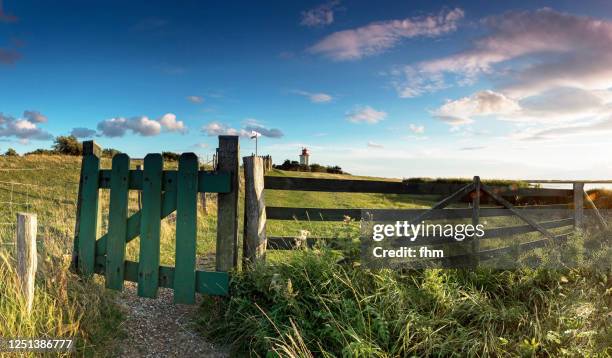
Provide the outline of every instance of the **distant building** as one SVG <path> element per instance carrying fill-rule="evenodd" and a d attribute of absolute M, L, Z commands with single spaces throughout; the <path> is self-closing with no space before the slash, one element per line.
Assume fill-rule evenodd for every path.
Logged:
<path fill-rule="evenodd" d="M 302 150 L 300 157 L 299 155 L 300 161 L 300 165 L 309 165 L 309 161 L 310 153 L 308 149 L 304 147 Z"/>

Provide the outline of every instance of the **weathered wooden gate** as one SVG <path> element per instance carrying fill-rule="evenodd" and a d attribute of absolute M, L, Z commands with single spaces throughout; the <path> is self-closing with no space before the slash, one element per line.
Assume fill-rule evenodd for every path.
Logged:
<path fill-rule="evenodd" d="M 84 143 L 84 155 L 82 163 L 73 259 L 73 266 L 81 275 L 89 276 L 95 273 L 105 276 L 107 289 L 122 290 L 124 280 L 138 282 L 138 296 L 156 297 L 159 286 L 174 289 L 174 303 L 195 303 L 195 292 L 212 295 L 228 295 L 228 270 L 234 267 L 236 262 L 237 216 L 236 208 L 238 191 L 237 170 L 238 138 L 228 136 L 219 140 L 227 155 L 220 154 L 220 168 L 231 169 L 224 171 L 200 171 L 197 155 L 186 152 L 179 157 L 178 170 L 163 170 L 163 157 L 159 154 L 148 154 L 144 159 L 144 170 L 130 170 L 130 158 L 125 154 L 116 154 L 112 160 L 112 170 L 100 170 L 99 148 L 92 141 Z M 202 192 L 219 193 L 219 211 L 217 237 L 216 271 L 196 271 L 197 223 L 197 195 Z M 160 221 L 176 211 L 176 234 L 175 267 L 160 266 Z M 110 189 L 110 197 L 107 234 L 100 236 L 99 189 Z M 129 190 L 141 190 L 142 208 L 128 217 Z M 126 244 L 140 236 L 139 262 L 125 260 Z"/>

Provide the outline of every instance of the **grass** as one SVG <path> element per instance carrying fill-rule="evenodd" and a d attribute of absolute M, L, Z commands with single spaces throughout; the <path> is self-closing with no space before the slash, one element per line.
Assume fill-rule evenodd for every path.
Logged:
<path fill-rule="evenodd" d="M 99 278 L 84 281 L 69 271 L 76 207 L 80 159 L 75 157 L 53 156 L 32 156 L 28 157 L 0 157 L 0 199 L 4 204 L 0 206 L 0 295 L 0 337 L 71 337 L 76 339 L 77 352 L 81 355 L 112 355 L 115 341 L 123 336 L 120 327 L 123 315 L 114 302 L 112 293 L 105 290 Z M 15 271 L 14 234 L 15 213 L 20 211 L 36 213 L 38 220 L 38 235 L 37 240 L 38 262 L 33 309 L 29 316 L 24 310 Z"/>
<path fill-rule="evenodd" d="M 305 356 L 353 356 L 460 355 L 577 355 L 598 353 L 610 345 L 610 295 L 612 278 L 583 268 L 563 272 L 525 270 L 516 272 L 433 270 L 405 273 L 386 271 L 375 272 L 337 263 L 344 253 L 322 247 L 312 250 L 289 252 L 270 251 L 268 264 L 233 276 L 231 299 L 208 300 L 200 317 L 203 332 L 221 341 L 236 343 L 235 348 L 239 354 L 252 351 L 254 355 Z M 80 158 L 60 156 L 32 156 L 28 157 L 0 157 L 0 235 L 0 336 L 68 335 L 77 338 L 78 352 L 84 355 L 114 355 L 112 349 L 125 333 L 121 331 L 122 313 L 114 301 L 115 293 L 104 289 L 101 276 L 85 282 L 68 271 L 72 247 Z M 266 205 L 273 206 L 340 208 L 428 208 L 437 197 L 401 195 L 295 192 L 266 190 Z M 39 259 L 34 310 L 29 317 L 21 309 L 14 271 L 14 220 L 19 210 L 38 214 L 38 241 Z M 360 226 L 354 221 L 343 223 L 284 221 L 268 221 L 268 234 L 272 236 L 293 236 L 306 228 L 312 236 L 356 238 Z M 199 268 L 213 268 L 216 237 L 216 209 L 213 196 L 209 202 L 209 215 L 199 214 L 197 251 Z M 170 217 L 162 222 L 161 261 L 163 265 L 174 265 L 174 220 Z M 318 177 L 368 180 L 373 178 L 322 174 L 274 171 L 270 175 Z M 127 259 L 138 261 L 139 242 L 138 238 L 127 245 Z M 103 231 L 107 225 L 108 192 L 104 191 L 101 202 Z M 491 218 L 488 225 L 520 224 L 515 220 Z M 137 193 L 130 193 L 130 213 L 137 210 Z M 104 159 L 101 167 L 110 168 L 110 160 Z M 167 168 L 176 168 L 176 163 L 168 163 Z"/>
<path fill-rule="evenodd" d="M 610 310 L 612 303 L 612 275 L 608 272 L 587 266 L 566 270 L 524 269 L 512 271 L 427 269 L 404 272 L 388 270 L 369 270 L 350 264 L 340 264 L 339 253 L 324 248 L 300 251 L 300 255 L 292 255 L 285 261 L 268 263 L 234 276 L 232 284 L 232 296 L 226 300 L 208 300 L 201 310 L 202 331 L 211 337 L 234 345 L 236 355 L 249 353 L 253 356 L 280 357 L 390 357 L 425 356 L 610 356 L 612 337 Z"/>

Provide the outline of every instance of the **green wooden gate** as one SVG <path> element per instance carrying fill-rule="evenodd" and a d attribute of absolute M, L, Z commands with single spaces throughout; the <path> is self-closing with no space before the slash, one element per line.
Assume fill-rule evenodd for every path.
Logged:
<path fill-rule="evenodd" d="M 200 171 L 197 155 L 186 152 L 179 157 L 178 170 L 163 170 L 163 157 L 159 154 L 148 154 L 144 159 L 144 170 L 130 170 L 130 158 L 125 154 L 114 155 L 111 170 L 100 169 L 100 158 L 95 152 L 96 145 L 92 141 L 84 145 L 94 149 L 83 157 L 77 214 L 77 223 L 73 259 L 73 266 L 81 275 L 90 276 L 95 273 L 104 275 L 108 289 L 122 290 L 124 281 L 138 282 L 138 296 L 156 297 L 159 286 L 174 289 L 174 303 L 195 303 L 195 292 L 212 295 L 228 295 L 228 273 L 219 271 L 196 271 L 197 206 L 198 193 L 232 193 L 233 172 Z M 160 266 L 160 221 L 176 211 L 176 234 L 175 267 Z M 99 235 L 100 220 L 99 199 L 99 189 L 110 189 L 110 197 L 107 234 Z M 128 195 L 130 190 L 141 190 L 142 208 L 128 217 Z M 126 244 L 140 236 L 139 262 L 125 260 Z"/>

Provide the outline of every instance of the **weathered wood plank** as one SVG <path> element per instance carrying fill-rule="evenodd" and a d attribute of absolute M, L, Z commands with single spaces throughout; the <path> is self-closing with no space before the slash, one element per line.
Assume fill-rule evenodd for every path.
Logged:
<path fill-rule="evenodd" d="M 243 267 L 247 267 L 259 261 L 265 260 L 265 255 L 267 246 L 266 233 L 266 219 L 263 176 L 264 172 L 264 165 L 261 157 L 250 156 L 243 158 L 244 167 L 245 189 L 244 231 L 243 246 Z"/>
<path fill-rule="evenodd" d="M 577 182 L 573 184 L 573 193 L 574 211 L 574 215 L 575 223 L 574 224 L 575 228 L 580 229 L 584 227 L 584 183 Z"/>
<path fill-rule="evenodd" d="M 163 160 L 161 154 L 148 154 L 144 159 L 144 170 L 142 196 L 142 201 L 140 233 L 140 246 L 138 276 L 138 295 L 144 297 L 151 297 L 153 298 L 157 296 L 159 276 L 158 278 L 160 258 L 160 236 L 161 220 L 160 216 L 161 210 Z"/>
<path fill-rule="evenodd" d="M 532 225 L 520 225 L 518 226 L 505 227 L 495 228 L 485 230 L 485 234 L 484 238 L 488 239 L 493 238 L 509 236 L 537 231 Z M 572 218 L 567 218 L 565 219 L 555 220 L 543 222 L 540 222 L 539 225 L 544 228 L 549 229 L 556 228 L 573 225 L 575 220 Z"/>
<path fill-rule="evenodd" d="M 198 192 L 223 193 L 229 193 L 231 190 L 230 173 L 221 171 L 199 171 L 198 173 L 199 181 Z M 172 190 L 176 190 L 176 170 L 163 170 L 163 180 L 162 191 Z M 129 176 L 130 180 L 129 187 L 132 190 L 142 190 L 142 171 L 135 170 L 131 170 Z M 111 170 L 100 170 L 100 188 L 105 189 L 111 188 L 110 187 Z"/>
<path fill-rule="evenodd" d="M 92 154 L 83 159 L 81 181 L 81 198 L 78 216 L 79 220 L 76 243 L 78 247 L 78 261 L 77 259 L 78 270 L 82 275 L 89 276 L 94 273 L 94 265 L 96 244 L 96 240 L 98 233 L 99 217 L 98 213 L 99 209 L 98 180 L 98 174 L 100 162 L 99 158 Z"/>
<path fill-rule="evenodd" d="M 349 192 L 372 193 L 395 194 L 432 195 L 449 195 L 465 186 L 467 184 L 455 183 L 412 183 L 408 182 L 404 183 L 397 181 L 379 181 L 344 179 L 331 179 L 311 178 L 264 176 L 264 183 L 265 189 L 335 192 Z M 516 189 L 511 187 L 493 186 L 497 193 L 506 196 L 549 197 L 571 197 L 571 190 L 563 189 L 535 188 L 520 188 Z"/>
<path fill-rule="evenodd" d="M 550 239 L 554 239 L 554 236 L 544 228 L 542 227 L 536 222 L 519 211 L 514 208 L 511 203 L 510 203 L 503 198 L 496 194 L 489 188 L 485 185 L 481 184 L 482 190 L 492 197 L 492 198 L 505 207 L 517 216 L 528 224 L 532 226 L 545 236 Z"/>
<path fill-rule="evenodd" d="M 109 210 L 109 218 L 107 242 L 106 269 L 106 287 L 111 289 L 122 290 L 124 278 L 124 268 L 127 227 L 128 193 L 129 166 L 130 160 L 128 155 L 122 153 L 114 156 L 112 160 L 111 188 Z"/>
<path fill-rule="evenodd" d="M 418 222 L 417 223 L 429 217 L 433 213 L 440 210 L 457 201 L 470 192 L 474 189 L 474 183 L 469 183 L 455 192 L 451 195 L 445 198 L 439 202 L 433 205 L 430 209 L 419 215 L 415 218 L 410 221 Z"/>
<path fill-rule="evenodd" d="M 226 272 L 237 268 L 238 262 L 238 198 L 240 190 L 239 167 L 239 145 L 238 136 L 219 136 L 219 145 L 217 157 L 218 163 L 218 170 L 230 173 L 231 192 L 218 194 L 217 224 L 216 257 L 216 270 Z"/>
<path fill-rule="evenodd" d="M 85 159 L 88 155 L 93 155 L 100 158 L 103 149 L 93 141 L 83 141 L 83 150 L 81 162 L 81 166 L 79 180 L 79 186 L 77 200 L 75 227 L 74 231 L 75 235 L 73 242 L 73 247 L 71 265 L 71 270 L 78 271 L 79 236 L 80 228 L 80 218 L 82 197 L 84 169 L 83 166 Z M 101 222 L 100 215 L 100 211 L 98 210 L 97 228 L 99 228 L 99 223 Z M 99 235 L 99 230 L 97 230 L 95 237 Z"/>
<path fill-rule="evenodd" d="M 322 241 L 326 241 L 330 248 L 334 249 L 337 248 L 341 248 L 342 245 L 338 244 L 340 240 L 347 240 L 345 239 L 325 237 L 308 237 L 305 242 L 300 240 L 295 237 L 287 236 L 280 237 L 268 237 L 267 242 L 267 249 L 272 250 L 292 250 L 303 247 L 302 244 L 309 248 L 313 247 L 317 242 Z"/>
<path fill-rule="evenodd" d="M 389 220 L 412 220 L 430 209 L 363 209 L 345 208 L 341 209 L 335 208 L 302 208 L 278 207 L 266 206 L 266 212 L 267 220 L 288 220 L 311 221 L 344 221 L 346 215 L 356 220 L 360 220 L 362 210 L 375 213 L 379 213 Z M 531 214 L 538 214 L 556 216 L 568 216 L 572 211 L 566 205 L 553 205 L 535 206 L 516 207 L 515 210 Z M 434 211 L 429 215 L 428 220 L 445 219 L 463 219 L 472 217 L 472 208 L 446 208 L 446 209 Z M 480 217 L 509 216 L 514 215 L 511 211 L 505 208 L 496 207 L 492 208 L 486 207 L 480 208 Z"/>
<path fill-rule="evenodd" d="M 510 246 L 480 251 L 479 254 L 481 260 L 493 258 L 500 255 L 507 254 L 518 248 L 519 251 L 524 251 L 541 247 L 551 244 L 551 240 L 547 238 L 545 239 L 541 239 L 519 244 L 515 246 Z M 567 234 L 561 234 L 563 235 L 553 236 L 552 241 L 554 243 L 559 243 L 567 240 Z"/>
<path fill-rule="evenodd" d="M 203 294 L 221 296 L 227 296 L 229 288 L 229 273 L 220 272 L 196 271 L 196 292 Z M 159 266 L 158 278 L 159 277 L 158 287 L 173 288 L 175 272 L 174 267 L 163 266 Z M 124 271 L 124 281 L 138 282 L 138 269 L 139 263 L 127 260 L 126 259 Z M 96 272 L 103 274 L 105 271 L 105 260 L 103 256 L 96 256 Z"/>
<path fill-rule="evenodd" d="M 196 276 L 195 272 L 197 227 L 198 160 L 197 156 L 193 153 L 183 153 L 179 159 L 179 165 L 177 181 L 177 197 L 175 271 L 174 282 L 174 303 L 182 303 L 191 304 L 195 302 L 195 296 Z"/>
<path fill-rule="evenodd" d="M 24 299 L 26 313 L 30 314 L 33 305 L 35 290 L 35 278 L 37 267 L 37 250 L 36 246 L 37 226 L 37 217 L 35 214 L 23 213 L 17 213 L 16 242 L 16 246 L 17 276 L 21 292 L 20 293 Z"/>
<path fill-rule="evenodd" d="M 164 219 L 176 209 L 176 191 L 172 190 L 173 191 L 167 191 L 162 194 L 162 206 L 160 219 Z M 126 243 L 128 243 L 137 237 L 140 232 L 140 228 L 141 212 L 136 212 L 128 218 L 127 225 L 127 232 Z M 96 243 L 96 255 L 102 255 L 106 254 L 106 243 L 108 234 L 104 234 Z"/>

